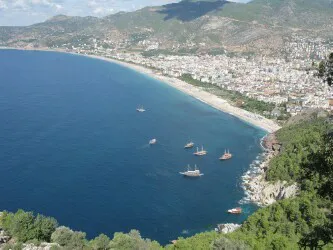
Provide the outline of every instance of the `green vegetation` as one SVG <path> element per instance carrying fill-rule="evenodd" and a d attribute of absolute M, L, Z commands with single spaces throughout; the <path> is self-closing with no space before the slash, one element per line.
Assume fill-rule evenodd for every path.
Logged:
<path fill-rule="evenodd" d="M 313 230 L 315 225 L 323 225 L 328 221 L 322 208 L 326 204 L 319 198 L 313 194 L 304 193 L 299 197 L 292 199 L 287 199 L 276 203 L 268 207 L 259 210 L 248 218 L 240 230 L 239 230 L 227 236 L 232 239 L 237 240 L 242 240 L 248 244 L 253 249 L 298 249 L 298 243 L 303 236 Z"/>
<path fill-rule="evenodd" d="M 57 221 L 53 218 L 44 216 L 39 214 L 36 216 L 31 212 L 26 212 L 22 210 L 19 210 L 15 213 L 3 212 L 0 218 L 0 228 L 4 229 L 6 233 L 14 239 L 15 243 L 10 243 L 3 246 L 3 249 L 22 249 L 22 243 L 31 243 L 38 245 L 42 242 L 48 242 L 57 243 L 52 248 L 53 250 L 60 249 L 75 249 L 96 250 L 119 249 L 129 250 L 136 249 L 144 249 L 155 250 L 163 248 L 156 241 L 152 241 L 148 239 L 143 239 L 138 231 L 132 229 L 128 234 L 120 233 L 115 233 L 112 240 L 107 236 L 103 234 L 89 241 L 86 238 L 86 233 L 74 231 L 64 226 L 58 227 Z"/>
<path fill-rule="evenodd" d="M 216 95 L 231 102 L 232 104 L 251 112 L 258 113 L 267 117 L 270 118 L 271 111 L 275 108 L 275 104 L 263 102 L 264 101 L 259 101 L 253 98 L 247 97 L 240 93 L 235 91 L 231 91 L 209 83 L 205 83 L 195 79 L 193 79 L 191 75 L 187 74 L 183 74 L 180 79 L 192 85 L 200 87 L 208 92 Z"/>
<path fill-rule="evenodd" d="M 306 164 L 310 161 L 308 159 L 310 154 L 317 152 L 323 139 L 322 138 L 326 131 L 333 127 L 332 125 L 321 119 L 298 123 L 293 125 L 284 127 L 277 132 L 276 135 L 279 142 L 283 144 L 282 152 L 277 156 L 271 160 L 269 169 L 267 175 L 267 179 L 270 181 L 284 180 L 289 182 L 300 181 L 304 174 L 301 166 Z"/>
<path fill-rule="evenodd" d="M 328 83 L 329 86 L 332 86 L 333 84 L 333 51 L 328 57 L 328 59 L 319 63 L 318 72 L 319 77 L 323 78 L 324 81 Z"/>
<path fill-rule="evenodd" d="M 18 210 L 15 214 L 11 213 L 4 212 L 0 219 L 0 224 L 9 235 L 16 238 L 20 242 L 26 242 L 30 240 L 34 240 L 35 239 L 39 241 L 50 241 L 51 235 L 55 230 L 58 224 L 56 220 L 50 217 L 46 217 L 39 214 L 36 216 L 31 212 L 25 212 L 22 210 Z"/>

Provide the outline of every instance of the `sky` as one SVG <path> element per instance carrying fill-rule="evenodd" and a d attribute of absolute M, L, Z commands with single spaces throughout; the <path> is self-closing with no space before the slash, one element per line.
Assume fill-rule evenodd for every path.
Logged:
<path fill-rule="evenodd" d="M 101 17 L 121 11 L 133 11 L 148 6 L 160 5 L 181 1 L 179 0 L 0 0 L 0 26 L 24 26 L 44 21 L 53 16 L 61 14 L 76 16 L 96 16 Z M 245 2 L 249 0 L 234 0 L 232 1 Z"/>

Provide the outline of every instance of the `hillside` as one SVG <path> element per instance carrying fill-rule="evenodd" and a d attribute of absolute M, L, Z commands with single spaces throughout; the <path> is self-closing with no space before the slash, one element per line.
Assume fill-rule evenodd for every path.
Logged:
<path fill-rule="evenodd" d="M 294 36 L 332 39 L 333 3 L 329 0 L 255 0 L 247 4 L 236 3 L 225 1 L 201 0 L 184 0 L 178 3 L 169 4 L 158 7 L 147 7 L 134 12 L 122 12 L 102 18 L 90 17 L 72 17 L 60 15 L 41 23 L 25 27 L 0 27 L 0 45 L 18 47 L 26 46 L 45 47 L 62 47 L 75 46 L 80 44 L 93 45 L 97 42 L 107 48 L 144 50 L 151 45 L 158 45 L 158 50 L 176 51 L 195 51 L 199 52 L 226 48 L 231 51 L 256 51 L 260 50 L 265 53 L 279 53 L 287 39 Z"/>

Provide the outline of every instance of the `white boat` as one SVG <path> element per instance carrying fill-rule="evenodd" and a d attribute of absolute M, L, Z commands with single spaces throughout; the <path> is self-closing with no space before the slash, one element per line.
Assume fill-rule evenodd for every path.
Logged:
<path fill-rule="evenodd" d="M 227 160 L 232 158 L 232 154 L 228 151 L 230 150 L 227 151 L 226 149 L 224 153 L 219 159 L 222 160 Z"/>
<path fill-rule="evenodd" d="M 145 112 L 146 111 L 143 107 L 142 105 L 140 108 L 139 106 L 136 110 L 139 112 Z"/>
<path fill-rule="evenodd" d="M 195 144 L 191 141 L 192 142 L 188 142 L 184 147 L 186 149 L 192 148 L 194 145 Z"/>
<path fill-rule="evenodd" d="M 188 164 L 187 171 L 183 172 L 178 172 L 182 175 L 186 177 L 199 177 L 203 175 L 205 175 L 201 173 L 199 169 L 198 170 L 195 164 L 195 170 L 191 170 L 189 165 Z"/>
<path fill-rule="evenodd" d="M 158 143 L 157 142 L 157 140 L 155 139 L 151 139 L 149 142 L 150 145 Z"/>
<path fill-rule="evenodd" d="M 228 213 L 233 214 L 241 214 L 242 213 L 242 209 L 240 207 L 236 207 L 238 208 L 235 208 L 227 210 Z"/>
<path fill-rule="evenodd" d="M 203 148 L 203 145 L 201 150 L 200 152 L 197 146 L 197 151 L 194 153 L 193 154 L 197 156 L 202 156 L 207 154 L 207 150 L 206 152 Z"/>

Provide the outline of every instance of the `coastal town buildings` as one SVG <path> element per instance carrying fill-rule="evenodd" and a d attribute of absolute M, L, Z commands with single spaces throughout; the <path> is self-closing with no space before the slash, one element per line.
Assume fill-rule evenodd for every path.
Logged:
<path fill-rule="evenodd" d="M 290 115 L 295 115 L 306 109 L 313 108 L 323 108 L 327 110 L 332 110 L 332 103 L 331 98 L 333 91 L 321 79 L 316 76 L 318 63 L 326 57 L 333 49 L 333 41 L 317 38 L 303 37 L 295 35 L 285 38 L 284 45 L 280 52 L 274 55 L 266 56 L 262 54 L 252 55 L 246 55 L 230 53 L 226 50 L 217 55 L 203 54 L 188 54 L 182 55 L 171 53 L 157 53 L 160 43 L 155 40 L 143 40 L 137 45 L 145 51 L 133 51 L 126 49 L 132 41 L 125 40 L 120 43 L 113 43 L 112 39 L 100 41 L 96 39 L 91 40 L 92 45 L 78 41 L 75 45 L 65 44 L 59 47 L 65 47 L 71 52 L 97 55 L 140 65 L 154 69 L 157 73 L 174 78 L 178 78 L 185 74 L 203 82 L 212 84 L 228 90 L 235 91 L 252 98 L 281 106 L 282 104 Z M 275 109 L 271 116 L 277 117 L 282 110 Z M 196 45 L 191 43 L 188 48 Z M 152 52 L 148 55 L 144 52 Z"/>
<path fill-rule="evenodd" d="M 259 57 L 252 58 L 240 57 L 230 57 L 226 55 L 213 56 L 209 55 L 180 56 L 170 55 L 161 55 L 150 57 L 145 57 L 138 53 L 116 53 L 103 56 L 110 56 L 115 59 L 137 64 L 147 67 L 153 68 L 165 75 L 176 78 L 182 75 L 187 74 L 198 80 L 216 85 L 226 89 L 239 92 L 249 97 L 268 102 L 278 104 L 286 103 L 286 111 L 292 115 L 295 115 L 305 109 L 320 107 L 326 109 L 330 109 L 328 98 L 331 92 L 328 86 L 321 79 L 316 76 L 316 69 L 312 66 L 312 61 L 296 59 L 292 61 L 288 62 L 282 59 Z M 276 117 L 278 112 L 274 112 Z"/>

